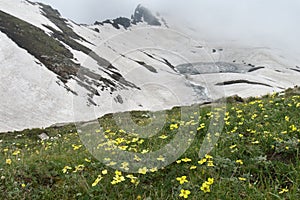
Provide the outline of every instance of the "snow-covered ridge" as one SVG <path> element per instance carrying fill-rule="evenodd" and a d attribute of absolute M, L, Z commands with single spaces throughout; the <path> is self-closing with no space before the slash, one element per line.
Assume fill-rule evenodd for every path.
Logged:
<path fill-rule="evenodd" d="M 0 10 L 9 14 L 25 21 L 43 30 L 48 33 L 52 32 L 43 25 L 47 25 L 59 31 L 61 31 L 57 26 L 44 16 L 42 14 L 41 8 L 39 4 L 31 2 L 24 0 L 0 0 Z"/>

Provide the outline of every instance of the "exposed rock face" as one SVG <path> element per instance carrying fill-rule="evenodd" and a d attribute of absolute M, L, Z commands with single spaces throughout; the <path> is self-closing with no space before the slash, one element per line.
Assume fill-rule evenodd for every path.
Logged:
<path fill-rule="evenodd" d="M 117 29 L 120 29 L 120 27 L 123 27 L 125 30 L 133 25 L 138 25 L 136 24 L 144 22 L 147 23 L 148 25 L 155 26 L 161 26 L 162 24 L 159 18 L 154 15 L 150 10 L 145 7 L 141 5 L 138 5 L 134 12 L 134 13 L 131 17 L 131 19 L 124 17 L 119 17 L 115 19 L 108 19 L 104 21 L 100 22 L 97 21 L 93 24 L 95 25 L 99 25 L 110 24 Z M 162 23 L 166 25 L 166 22 L 163 20 L 165 19 L 161 19 Z"/>
<path fill-rule="evenodd" d="M 157 17 L 154 16 L 150 10 L 145 7 L 141 6 L 143 5 L 138 5 L 132 17 L 132 23 L 135 24 L 141 22 L 145 22 L 149 24 L 147 25 L 160 26 L 162 25 Z"/>
<path fill-rule="evenodd" d="M 130 27 L 131 25 L 131 20 L 125 17 L 118 17 L 118 18 L 111 20 L 106 20 L 102 22 L 95 21 L 94 25 L 99 25 L 110 24 L 117 29 L 120 29 L 120 26 L 122 26 L 126 29 Z"/>

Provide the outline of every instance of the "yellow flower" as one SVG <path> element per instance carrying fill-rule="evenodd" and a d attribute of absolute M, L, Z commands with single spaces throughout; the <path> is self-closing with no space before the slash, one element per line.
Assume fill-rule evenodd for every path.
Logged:
<path fill-rule="evenodd" d="M 165 160 L 165 158 L 161 155 L 156 159 L 159 161 L 160 161 L 164 162 Z"/>
<path fill-rule="evenodd" d="M 261 142 L 257 141 L 253 141 L 255 142 L 252 142 L 252 144 L 259 144 Z"/>
<path fill-rule="evenodd" d="M 214 166 L 213 161 L 207 161 L 208 164 L 206 165 L 209 167 L 213 167 Z"/>
<path fill-rule="evenodd" d="M 106 165 L 111 166 L 113 166 L 117 164 L 116 162 L 112 161 Z"/>
<path fill-rule="evenodd" d="M 205 157 L 207 159 L 212 159 L 213 157 L 209 155 L 206 154 Z"/>
<path fill-rule="evenodd" d="M 22 183 L 21 186 L 23 188 L 27 187 L 26 186 L 26 184 Z"/>
<path fill-rule="evenodd" d="M 285 121 L 289 122 L 289 119 L 291 119 L 287 116 L 285 116 Z"/>
<path fill-rule="evenodd" d="M 117 176 L 113 177 L 113 181 L 111 181 L 111 184 L 115 185 L 116 184 L 121 183 L 119 182 L 125 181 L 125 180 L 124 176 L 115 175 Z"/>
<path fill-rule="evenodd" d="M 6 159 L 6 164 L 10 165 L 12 163 L 11 159 Z"/>
<path fill-rule="evenodd" d="M 138 162 L 141 161 L 141 157 L 140 159 L 137 155 L 134 155 L 134 160 Z"/>
<path fill-rule="evenodd" d="M 73 150 L 77 150 L 81 148 L 82 146 L 83 145 L 78 145 L 72 144 Z"/>
<path fill-rule="evenodd" d="M 284 189 L 280 189 L 282 190 L 278 193 L 281 194 L 285 193 L 289 191 L 287 188 L 282 188 Z"/>
<path fill-rule="evenodd" d="M 176 180 L 179 181 L 180 184 L 185 184 L 183 183 L 187 182 L 189 181 L 185 178 L 188 178 L 185 176 L 181 176 L 183 177 L 177 177 Z"/>
<path fill-rule="evenodd" d="M 197 168 L 197 166 L 194 166 L 194 165 L 189 168 L 192 170 Z"/>
<path fill-rule="evenodd" d="M 109 172 L 106 170 L 102 170 L 102 174 L 105 175 Z"/>
<path fill-rule="evenodd" d="M 86 158 L 85 157 L 85 161 L 89 163 L 92 161 L 90 160 Z"/>
<path fill-rule="evenodd" d="M 150 172 L 154 173 L 154 172 L 158 171 L 157 167 L 153 167 L 155 168 L 151 168 L 150 171 Z"/>
<path fill-rule="evenodd" d="M 198 131 L 205 128 L 205 124 L 204 123 L 200 124 L 200 125 L 197 129 Z"/>
<path fill-rule="evenodd" d="M 129 146 L 119 146 L 118 148 L 121 150 L 125 151 L 128 147 Z"/>
<path fill-rule="evenodd" d="M 240 159 L 235 161 L 237 162 L 235 163 L 240 163 L 238 164 L 243 165 L 243 161 Z"/>
<path fill-rule="evenodd" d="M 240 177 L 237 178 L 241 181 L 246 181 L 246 178 Z"/>
<path fill-rule="evenodd" d="M 119 176 L 123 175 L 121 174 L 123 173 L 117 170 L 115 171 L 115 175 Z"/>
<path fill-rule="evenodd" d="M 210 185 L 207 184 L 207 182 L 204 182 L 201 187 L 200 189 L 205 193 L 209 193 L 210 191 Z"/>
<path fill-rule="evenodd" d="M 128 165 L 129 167 L 129 163 L 128 162 L 125 162 L 121 163 L 121 169 L 123 169 L 127 171 L 129 170 Z"/>
<path fill-rule="evenodd" d="M 207 182 L 205 182 L 209 185 L 212 185 L 214 182 L 214 178 L 208 178 Z"/>
<path fill-rule="evenodd" d="M 66 173 L 67 171 L 73 169 L 71 167 L 67 166 L 65 166 L 62 171 L 64 172 L 62 173 Z"/>
<path fill-rule="evenodd" d="M 131 174 L 127 175 L 126 177 L 130 179 L 131 183 L 135 184 L 136 186 L 139 182 L 138 178 L 134 176 Z"/>
<path fill-rule="evenodd" d="M 145 154 L 149 152 L 149 150 L 145 150 L 145 148 L 141 153 L 141 154 Z"/>
<path fill-rule="evenodd" d="M 183 161 L 181 160 L 177 160 L 176 163 L 179 164 Z"/>
<path fill-rule="evenodd" d="M 140 139 L 138 138 L 133 138 L 131 142 L 134 143 L 138 141 Z"/>
<path fill-rule="evenodd" d="M 297 131 L 297 128 L 294 124 L 290 126 L 290 127 L 292 131 L 292 132 Z"/>
<path fill-rule="evenodd" d="M 137 142 L 139 144 L 143 144 L 144 142 L 144 140 L 142 139 Z"/>
<path fill-rule="evenodd" d="M 188 158 L 187 158 L 180 159 L 184 162 L 191 162 L 192 160 Z"/>
<path fill-rule="evenodd" d="M 232 145 L 228 148 L 232 149 L 236 147 L 238 145 Z"/>
<path fill-rule="evenodd" d="M 21 151 L 18 150 L 14 151 L 12 155 L 17 156 L 17 155 L 21 153 L 19 152 Z"/>
<path fill-rule="evenodd" d="M 188 190 L 181 189 L 179 196 L 184 198 L 188 198 L 188 196 L 191 192 Z"/>
<path fill-rule="evenodd" d="M 146 167 L 142 167 L 144 168 L 140 168 L 138 171 L 138 173 L 142 174 L 146 174 L 148 170 Z"/>
<path fill-rule="evenodd" d="M 257 117 L 257 114 L 253 114 L 251 117 L 252 121 L 253 120 Z"/>
<path fill-rule="evenodd" d="M 79 164 L 81 165 L 75 166 L 75 170 L 73 172 L 83 171 L 85 166 L 83 164 Z"/>
<path fill-rule="evenodd" d="M 208 159 L 204 158 L 199 161 L 197 162 L 201 165 L 207 161 L 207 160 Z"/>
<path fill-rule="evenodd" d="M 98 176 L 92 184 L 92 187 L 94 187 L 101 181 L 103 177 L 100 175 L 98 175 Z"/>
<path fill-rule="evenodd" d="M 164 135 L 158 137 L 161 139 L 165 139 L 169 137 L 168 136 Z"/>
<path fill-rule="evenodd" d="M 178 124 L 171 124 L 170 126 L 170 130 L 178 129 L 179 125 L 178 127 Z"/>

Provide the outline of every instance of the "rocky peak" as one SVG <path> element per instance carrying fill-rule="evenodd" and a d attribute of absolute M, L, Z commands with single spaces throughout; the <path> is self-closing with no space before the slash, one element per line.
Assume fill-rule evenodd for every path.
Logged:
<path fill-rule="evenodd" d="M 147 8 L 139 4 L 135 10 L 133 16 L 132 14 L 131 19 L 124 17 L 119 17 L 115 19 L 108 19 L 104 21 L 100 22 L 97 21 L 93 24 L 95 25 L 99 25 L 110 24 L 117 29 L 120 29 L 120 27 L 124 27 L 126 29 L 133 25 L 138 25 L 136 24 L 144 22 L 148 24 L 148 25 L 155 26 L 162 26 L 162 23 L 167 27 L 165 20 L 162 18 L 161 19 L 157 16 L 156 16 Z"/>
<path fill-rule="evenodd" d="M 150 25 L 157 26 L 161 26 L 161 23 L 159 19 L 154 15 L 152 13 L 149 9 L 145 7 L 140 4 L 139 4 L 135 10 L 135 11 L 131 18 L 132 18 L 132 23 L 135 24 L 141 22 L 145 22 L 149 24 Z"/>

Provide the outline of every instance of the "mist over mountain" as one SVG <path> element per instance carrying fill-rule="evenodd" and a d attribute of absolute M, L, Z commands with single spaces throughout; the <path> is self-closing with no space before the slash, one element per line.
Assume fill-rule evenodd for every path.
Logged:
<path fill-rule="evenodd" d="M 161 110 L 180 105 L 188 105 L 213 101 L 224 96 L 229 96 L 237 94 L 242 97 L 255 96 L 282 90 L 299 84 L 300 63 L 279 51 L 274 49 L 233 44 L 229 42 L 211 45 L 207 45 L 205 41 L 198 41 L 190 35 L 190 28 L 182 24 L 174 26 L 161 16 L 151 11 L 142 5 L 138 5 L 130 18 L 118 16 L 114 19 L 98 21 L 90 25 L 80 25 L 73 21 L 62 17 L 58 11 L 47 5 L 23 0 L 0 0 L 0 46 L 1 80 L 0 93 L 2 97 L 0 104 L 0 131 L 9 131 L 35 127 L 45 127 L 56 123 L 93 120 L 107 113 L 134 110 Z"/>

